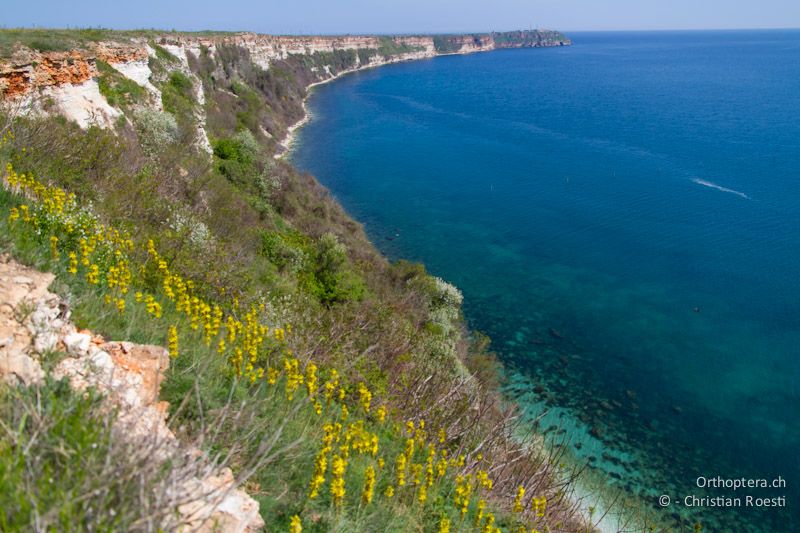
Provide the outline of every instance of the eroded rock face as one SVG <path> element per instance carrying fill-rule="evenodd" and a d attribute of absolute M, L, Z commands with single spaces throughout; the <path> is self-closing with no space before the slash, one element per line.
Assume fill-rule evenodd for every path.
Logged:
<path fill-rule="evenodd" d="M 192 79 L 195 91 L 198 146 L 210 154 L 211 148 L 204 126 L 205 122 L 203 85 L 189 67 L 189 55 L 198 58 L 204 51 L 213 56 L 219 46 L 237 46 L 247 49 L 252 63 L 268 70 L 273 63 L 295 55 L 309 55 L 347 50 L 358 50 L 354 65 L 345 71 L 326 65 L 312 68 L 318 79 L 313 81 L 325 81 L 354 70 L 403 61 L 433 57 L 439 54 L 461 54 L 492 50 L 496 48 L 557 46 L 571 43 L 560 33 L 536 30 L 500 33 L 434 36 L 279 36 L 250 33 L 240 33 L 208 37 L 194 35 L 166 34 L 153 40 L 177 58 L 180 70 Z M 151 97 L 148 106 L 162 110 L 161 95 L 152 78 L 149 59 L 157 54 L 143 37 L 133 37 L 126 41 L 93 43 L 85 49 L 63 52 L 40 52 L 19 46 L 9 59 L 0 59 L 0 105 L 9 106 L 14 112 L 59 113 L 85 129 L 93 125 L 111 128 L 122 115 L 120 110 L 110 105 L 99 91 L 97 60 L 108 63 L 121 74 L 147 89 Z M 389 40 L 397 47 L 406 47 L 404 51 L 386 56 L 378 52 Z M 437 50 L 436 39 L 446 45 Z"/>
<path fill-rule="evenodd" d="M 113 64 L 147 61 L 148 55 L 146 47 L 133 42 L 129 44 L 108 43 L 100 42 L 91 50 L 72 50 L 65 52 L 41 52 L 19 46 L 8 60 L 0 60 L 0 98 L 11 99 L 26 95 L 35 89 L 39 90 L 51 87 L 57 87 L 65 85 L 80 85 L 98 76 L 96 61 L 101 60 Z"/>
<path fill-rule="evenodd" d="M 0 62 L 0 97 L 7 98 L 15 98 L 27 94 L 35 87 L 41 89 L 68 84 L 79 85 L 97 75 L 95 56 L 74 49 L 68 52 L 42 52 L 21 48 L 16 51 L 8 61 Z"/>
<path fill-rule="evenodd" d="M 46 376 L 41 364 L 42 353 L 57 351 L 67 354 L 52 371 L 53 378 L 66 378 L 75 390 L 95 389 L 103 394 L 108 405 L 116 410 L 115 433 L 134 443 L 145 443 L 153 449 L 158 459 L 190 456 L 203 459 L 202 451 L 181 444 L 166 424 L 167 404 L 159 401 L 159 387 L 169 366 L 169 354 L 163 347 L 106 340 L 88 331 L 79 331 L 70 323 L 68 306 L 57 296 L 46 290 L 55 276 L 25 267 L 5 256 L 0 256 L 0 378 L 9 383 L 31 385 L 39 382 Z M 199 470 L 206 474 L 190 476 L 173 489 L 172 500 L 180 503 L 177 508 L 181 530 L 238 533 L 260 531 L 264 525 L 257 502 L 237 488 L 232 472 L 226 468 L 218 469 L 210 465 Z"/>
<path fill-rule="evenodd" d="M 55 347 L 57 336 L 53 329 L 59 327 L 59 314 L 58 299 L 45 290 L 54 278 L 52 274 L 45 274 L 21 267 L 15 263 L 9 262 L 7 257 L 0 257 L 0 376 L 9 384 L 21 383 L 27 384 L 38 383 L 45 376 L 36 355 Z"/>

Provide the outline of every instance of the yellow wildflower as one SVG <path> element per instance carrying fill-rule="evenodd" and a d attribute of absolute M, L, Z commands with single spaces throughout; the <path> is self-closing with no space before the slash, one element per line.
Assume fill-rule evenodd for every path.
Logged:
<path fill-rule="evenodd" d="M 364 504 L 368 504 L 372 502 L 374 488 L 375 484 L 375 473 L 374 469 L 370 464 L 367 468 L 365 475 L 365 482 L 364 487 L 362 493 L 362 500 Z"/>
<path fill-rule="evenodd" d="M 406 483 L 406 456 L 402 453 L 397 456 L 396 463 L 396 482 L 398 487 L 403 487 Z"/>
<path fill-rule="evenodd" d="M 512 509 L 514 513 L 521 513 L 523 509 L 522 501 L 524 497 L 525 493 L 525 488 L 520 485 L 517 490 L 514 502 L 513 509 Z"/>
<path fill-rule="evenodd" d="M 168 346 L 169 354 L 172 358 L 176 358 L 179 353 L 179 343 L 178 334 L 176 326 L 170 325 L 168 332 Z"/>
<path fill-rule="evenodd" d="M 77 254 L 73 251 L 68 253 L 69 259 L 69 263 L 68 272 L 72 274 L 77 274 L 78 268 L 78 263 Z"/>
<path fill-rule="evenodd" d="M 289 533 L 302 533 L 302 525 L 300 517 L 297 515 L 291 516 Z"/>
<path fill-rule="evenodd" d="M 371 392 L 364 383 L 359 383 L 358 387 L 359 397 L 359 401 L 365 412 L 365 413 L 369 413 L 372 396 Z"/>
<path fill-rule="evenodd" d="M 545 514 L 547 501 L 545 495 L 540 497 L 534 497 L 532 500 L 533 509 L 537 517 L 543 517 Z"/>

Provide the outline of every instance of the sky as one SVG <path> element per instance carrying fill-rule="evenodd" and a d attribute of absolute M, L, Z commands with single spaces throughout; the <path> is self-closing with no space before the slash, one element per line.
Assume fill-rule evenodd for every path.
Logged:
<path fill-rule="evenodd" d="M 157 28 L 190 31 L 209 29 L 281 34 L 411 33 L 498 31 L 531 28 L 547 28 L 565 31 L 596 30 L 725 29 L 758 28 L 800 28 L 800 0 L 124 0 L 0 0 L 0 27 L 99 27 L 119 29 Z"/>

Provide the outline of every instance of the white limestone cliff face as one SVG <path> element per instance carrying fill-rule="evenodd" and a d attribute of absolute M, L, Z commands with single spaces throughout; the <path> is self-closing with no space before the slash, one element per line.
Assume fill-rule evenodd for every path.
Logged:
<path fill-rule="evenodd" d="M 276 36 L 247 33 L 213 36 L 200 36 L 188 34 L 166 34 L 152 40 L 176 57 L 177 64 L 169 66 L 184 73 L 192 80 L 197 104 L 195 114 L 197 145 L 206 152 L 212 152 L 205 128 L 205 96 L 202 83 L 190 69 L 190 57 L 199 58 L 204 49 L 213 57 L 219 46 L 235 45 L 247 49 L 253 64 L 268 70 L 274 62 L 284 60 L 293 55 L 328 53 L 345 50 L 360 51 L 352 68 L 337 72 L 332 65 L 317 65 L 313 70 L 322 82 L 361 68 L 370 68 L 396 62 L 428 58 L 442 54 L 463 54 L 512 47 L 569 45 L 569 40 L 556 33 L 514 32 L 509 34 L 453 35 L 438 37 L 448 46 L 438 51 L 434 36 Z M 111 128 L 123 113 L 108 103 L 98 89 L 96 60 L 105 61 L 121 74 L 145 88 L 151 96 L 148 106 L 161 110 L 161 96 L 156 84 L 164 80 L 155 80 L 148 61 L 157 54 L 144 38 L 132 38 L 127 41 L 94 43 L 89 49 L 64 52 L 40 52 L 19 47 L 10 58 L 0 59 L 0 106 L 10 107 L 20 112 L 58 113 L 86 128 L 92 125 Z M 386 44 L 408 50 L 387 56 L 378 52 Z"/>

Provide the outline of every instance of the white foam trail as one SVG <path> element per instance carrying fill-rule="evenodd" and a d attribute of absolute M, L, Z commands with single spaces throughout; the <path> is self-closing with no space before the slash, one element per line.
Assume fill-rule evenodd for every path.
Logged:
<path fill-rule="evenodd" d="M 727 188 L 711 182 L 697 178 L 691 179 L 695 183 L 721 191 L 737 195 L 745 199 L 752 200 L 747 194 L 733 189 Z"/>

